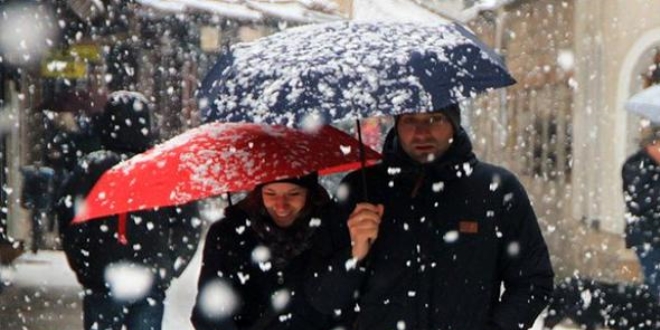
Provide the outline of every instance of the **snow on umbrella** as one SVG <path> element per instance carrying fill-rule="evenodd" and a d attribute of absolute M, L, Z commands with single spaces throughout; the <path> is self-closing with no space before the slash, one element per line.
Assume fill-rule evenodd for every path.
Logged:
<path fill-rule="evenodd" d="M 316 171 L 322 174 L 330 174 L 360 167 L 359 142 L 344 132 L 329 126 L 323 126 L 316 132 L 308 132 L 281 126 L 271 126 L 248 123 L 210 123 L 188 131 L 171 139 L 166 142 L 115 166 L 102 175 L 82 204 L 78 206 L 74 223 L 116 214 L 181 204 L 229 192 L 250 190 L 259 184 L 289 177 L 301 176 Z M 380 160 L 380 154 L 366 147 L 366 158 L 371 161 Z"/>
<path fill-rule="evenodd" d="M 624 106 L 627 111 L 643 116 L 655 124 L 660 124 L 660 85 L 654 85 L 634 95 L 625 102 Z"/>
<path fill-rule="evenodd" d="M 507 86 L 515 83 L 500 58 L 467 29 L 456 23 L 438 24 L 351 22 L 343 21 L 292 28 L 252 42 L 235 44 L 222 56 L 203 81 L 198 94 L 205 121 L 253 122 L 294 126 L 305 126 L 306 121 L 328 123 L 334 121 L 415 112 L 428 112 L 468 98 L 486 90 Z"/>

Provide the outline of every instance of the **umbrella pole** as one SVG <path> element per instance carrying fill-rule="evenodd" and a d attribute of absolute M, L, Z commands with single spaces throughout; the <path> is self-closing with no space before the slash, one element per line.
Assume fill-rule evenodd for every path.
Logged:
<path fill-rule="evenodd" d="M 367 183 L 366 176 L 366 158 L 364 145 L 362 139 L 360 120 L 356 119 L 357 132 L 359 144 L 359 148 L 361 167 L 360 171 L 361 171 L 362 182 L 363 190 L 363 198 L 365 202 L 368 201 Z"/>
<path fill-rule="evenodd" d="M 232 193 L 228 192 L 226 193 L 228 206 L 233 206 L 233 204 L 231 198 L 231 194 Z"/>

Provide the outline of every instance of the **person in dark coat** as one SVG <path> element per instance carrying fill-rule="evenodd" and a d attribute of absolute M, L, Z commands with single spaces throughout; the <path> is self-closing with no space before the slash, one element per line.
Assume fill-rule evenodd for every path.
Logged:
<path fill-rule="evenodd" d="M 473 153 L 470 140 L 460 125 L 460 114 L 458 104 L 431 113 L 399 115 L 385 142 L 382 163 L 366 168 L 366 198 L 364 192 L 362 174 L 358 171 L 348 174 L 337 192 L 347 222 L 342 227 L 325 227 L 327 231 L 319 235 L 315 269 L 306 286 L 306 293 L 314 307 L 327 314 L 354 309 L 359 311 L 353 329 L 385 330 L 394 329 L 518 330 L 531 327 L 537 316 L 546 306 L 553 289 L 553 273 L 547 248 L 534 212 L 523 187 L 513 174 L 503 168 L 479 161 Z M 351 307 L 355 297 L 358 306 Z"/>
<path fill-rule="evenodd" d="M 79 224 L 71 223 L 80 204 L 103 173 L 116 164 L 151 147 L 155 140 L 152 133 L 149 107 L 145 98 L 140 94 L 128 92 L 115 92 L 109 96 L 109 101 L 97 124 L 103 149 L 86 155 L 81 159 L 64 185 L 57 209 L 61 223 L 60 231 L 64 250 L 70 266 L 85 290 L 83 301 L 84 329 L 121 329 L 124 325 L 128 330 L 143 329 L 157 330 L 161 329 L 166 291 L 172 280 L 182 274 L 196 250 L 201 232 L 201 224 L 195 203 L 174 207 L 169 207 L 95 219 Z"/>
<path fill-rule="evenodd" d="M 625 235 L 626 246 L 633 249 L 638 256 L 644 275 L 644 281 L 655 296 L 660 298 L 660 152 L 660 127 L 651 127 L 648 131 L 644 132 L 644 136 L 640 143 L 640 150 L 628 158 L 622 166 L 623 191 L 626 210 L 625 218 L 626 222 Z"/>
<path fill-rule="evenodd" d="M 257 187 L 238 203 L 226 209 L 224 218 L 211 225 L 206 238 L 201 271 L 198 284 L 198 295 L 191 319 L 195 329 L 250 330 L 264 329 L 275 330 L 286 329 L 297 330 L 332 329 L 333 318 L 322 314 L 311 307 L 305 299 L 302 289 L 306 277 L 309 261 L 309 248 L 317 237 L 317 229 L 331 217 L 334 205 L 324 188 L 318 184 L 317 174 L 313 173 L 305 176 L 268 183 Z"/>
<path fill-rule="evenodd" d="M 45 126 L 51 138 L 46 138 L 46 148 L 44 157 L 44 165 L 53 169 L 54 175 L 52 180 L 53 186 L 51 198 L 53 203 L 47 213 L 48 227 L 48 231 L 54 231 L 59 219 L 57 219 L 57 212 L 54 212 L 55 204 L 57 200 L 62 194 L 63 185 L 71 174 L 78 163 L 78 159 L 94 151 L 101 149 L 99 138 L 99 134 L 95 134 L 93 126 L 94 118 L 81 113 L 73 114 L 63 113 L 59 116 L 66 116 L 70 115 L 76 124 L 73 128 L 66 124 L 55 125 L 52 120 L 47 120 Z M 62 122 L 67 122 L 63 118 Z"/>

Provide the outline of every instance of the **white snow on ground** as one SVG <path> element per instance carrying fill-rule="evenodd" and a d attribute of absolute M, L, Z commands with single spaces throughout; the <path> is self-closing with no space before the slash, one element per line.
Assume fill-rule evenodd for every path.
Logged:
<path fill-rule="evenodd" d="M 49 292 L 69 292 L 68 295 L 73 297 L 82 295 L 82 289 L 77 282 L 75 275 L 68 265 L 64 253 L 60 251 L 40 251 L 36 254 L 27 253 L 16 260 L 14 268 L 4 268 L 0 273 L 3 281 L 11 282 L 11 287 L 5 288 L 3 293 L 0 293 L 0 306 L 5 298 L 1 296 L 5 294 L 9 295 L 13 292 L 26 293 L 22 288 L 46 288 L 45 292 L 34 295 L 26 295 L 33 298 L 27 304 L 41 304 L 35 297 L 43 296 Z M 173 281 L 167 295 L 165 311 L 163 322 L 163 330 L 181 330 L 192 329 L 189 319 L 194 303 L 197 291 L 197 280 L 201 263 L 201 247 L 188 267 L 181 277 Z M 51 304 L 47 311 L 42 310 L 41 307 L 25 308 L 34 311 L 32 315 L 28 312 L 22 315 L 23 318 L 56 319 L 70 319 L 77 323 L 80 316 L 63 316 L 58 314 L 73 312 L 70 305 L 65 308 L 57 304 Z M 47 329 L 52 327 L 40 327 L 42 323 L 54 324 L 36 320 L 25 323 L 33 325 L 30 329 L 34 330 Z M 7 329 L 7 321 L 4 317 L 0 317 L 0 329 Z M 78 329 L 83 324 L 66 324 L 73 329 Z M 82 314 L 81 307 L 82 297 L 75 310 Z"/>
<path fill-rule="evenodd" d="M 75 275 L 68 266 L 64 253 L 60 251 L 41 251 L 37 254 L 26 253 L 14 262 L 16 268 L 10 269 L 6 273 L 12 286 L 25 287 L 34 287 L 38 286 L 51 287 L 79 287 Z"/>
<path fill-rule="evenodd" d="M 173 281 L 172 285 L 167 293 L 166 307 L 163 323 L 163 330 L 179 330 L 192 329 L 189 319 L 194 305 L 197 293 L 197 280 L 199 276 L 199 272 L 201 267 L 201 253 L 204 242 L 201 242 L 197 252 L 198 252 L 192 260 L 189 266 L 179 278 Z"/>
<path fill-rule="evenodd" d="M 12 283 L 12 288 L 6 288 L 5 294 L 11 293 L 11 289 L 23 287 L 39 287 L 70 291 L 73 296 L 80 294 L 82 290 L 76 281 L 74 273 L 70 270 L 63 252 L 59 251 L 39 251 L 36 255 L 28 253 L 17 260 L 15 268 L 9 271 L 5 269 L 1 274 L 5 280 L 9 277 Z M 201 252 L 202 242 L 197 253 L 182 276 L 174 281 L 168 292 L 162 330 L 183 330 L 192 329 L 189 319 L 197 293 L 197 280 L 201 263 Z M 53 313 L 63 313 L 55 303 L 48 308 Z M 554 330 L 575 330 L 580 328 L 558 326 Z M 539 319 L 531 330 L 541 330 L 542 326 Z M 42 310 L 39 318 L 54 318 L 58 315 L 44 315 Z M 6 329 L 4 319 L 0 317 L 0 329 Z M 27 312 L 22 316 L 26 318 L 36 317 Z M 48 327 L 42 328 L 38 327 L 29 327 L 34 330 L 47 329 Z M 72 325 L 72 329 L 77 329 L 80 325 Z M 65 313 L 71 313 L 71 309 L 66 309 Z M 58 290 L 45 290 L 49 292 Z M 0 293 L 0 303 L 2 297 Z"/>

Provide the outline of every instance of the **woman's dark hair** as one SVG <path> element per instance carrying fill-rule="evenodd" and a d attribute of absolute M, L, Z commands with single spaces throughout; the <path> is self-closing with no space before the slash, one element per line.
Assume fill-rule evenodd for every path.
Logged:
<path fill-rule="evenodd" d="M 660 140 L 660 126 L 656 125 L 652 125 L 641 129 L 641 136 L 639 140 L 639 145 L 642 149 L 649 145 L 656 143 Z"/>
<path fill-rule="evenodd" d="M 306 198 L 305 205 L 296 219 L 303 219 L 310 215 L 314 211 L 326 205 L 331 200 L 326 190 L 319 183 L 315 187 L 305 189 L 309 189 Z M 262 191 L 264 185 L 260 185 L 247 194 L 247 196 L 236 205 L 251 216 L 265 217 L 270 218 L 263 202 Z"/>

